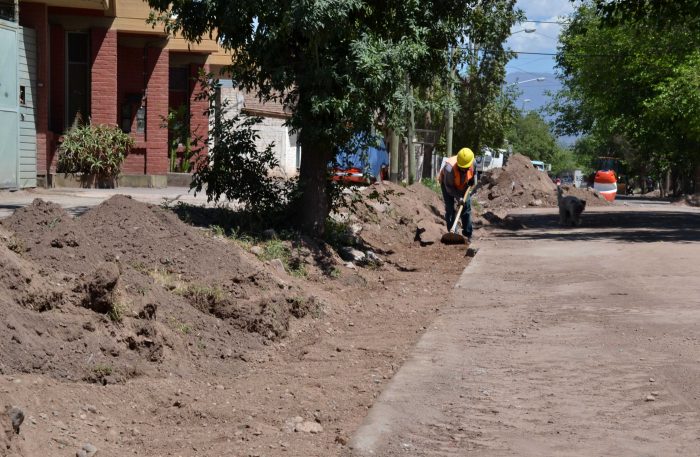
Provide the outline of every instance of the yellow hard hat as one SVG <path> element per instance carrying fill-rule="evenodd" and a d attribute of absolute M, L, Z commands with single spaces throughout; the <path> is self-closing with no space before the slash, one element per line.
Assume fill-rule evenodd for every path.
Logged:
<path fill-rule="evenodd" d="M 457 157 L 457 165 L 461 168 L 470 168 L 473 162 L 474 158 L 474 154 L 472 150 L 468 148 L 463 148 L 458 151 Z"/>

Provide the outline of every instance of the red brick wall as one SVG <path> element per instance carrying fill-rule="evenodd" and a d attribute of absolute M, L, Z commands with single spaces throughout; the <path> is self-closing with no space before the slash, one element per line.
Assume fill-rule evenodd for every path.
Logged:
<path fill-rule="evenodd" d="M 203 64 L 190 64 L 190 77 L 192 78 L 190 84 L 190 111 L 191 115 L 190 124 L 190 129 L 193 138 L 197 138 L 202 142 L 198 144 L 199 147 L 206 146 L 206 142 L 208 138 L 209 120 L 208 115 L 204 112 L 209 108 L 208 100 L 197 100 L 197 95 L 202 92 L 202 87 L 197 81 L 200 70 L 209 71 Z M 205 147 L 202 151 L 204 155 L 207 149 Z"/>
<path fill-rule="evenodd" d="M 148 77 L 147 84 L 147 146 L 148 150 L 147 165 L 147 173 L 152 174 L 165 174 L 169 170 L 168 147 L 168 132 L 166 128 L 161 128 L 163 117 L 167 116 L 168 112 L 169 58 L 169 50 L 153 47 L 147 47 L 147 73 Z"/>
<path fill-rule="evenodd" d="M 120 127 L 122 126 L 121 111 L 121 107 L 125 102 L 128 94 L 143 94 L 144 90 L 144 67 L 143 56 L 144 52 L 142 48 L 137 48 L 118 46 L 117 93 L 117 98 L 119 122 Z M 146 173 L 146 160 L 145 133 L 137 133 L 136 128 L 136 113 L 137 105 L 133 105 L 132 109 L 131 126 L 131 135 L 135 140 L 138 147 L 133 149 L 125 161 L 122 168 L 122 173 L 129 174 L 142 174 Z"/>
<path fill-rule="evenodd" d="M 92 65 L 91 70 L 91 123 L 117 125 L 117 69 L 118 65 L 117 58 L 117 31 L 98 28 L 92 28 L 91 33 Z"/>
<path fill-rule="evenodd" d="M 20 9 L 20 25 L 35 29 L 37 44 L 37 85 L 34 99 L 36 114 L 37 152 L 37 175 L 45 175 L 49 166 L 49 158 L 53 155 L 48 152 L 52 144 L 52 137 L 49 133 L 49 92 L 50 88 L 49 67 L 49 36 L 48 13 L 46 5 L 35 3 L 27 3 L 23 2 Z"/>

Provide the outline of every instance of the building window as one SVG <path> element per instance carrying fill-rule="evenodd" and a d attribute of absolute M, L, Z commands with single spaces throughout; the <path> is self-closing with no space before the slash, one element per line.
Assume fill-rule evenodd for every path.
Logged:
<path fill-rule="evenodd" d="M 87 122 L 90 114 L 90 77 L 89 42 L 87 33 L 79 32 L 67 32 L 66 39 L 66 127 L 70 127 L 78 119 Z"/>
<path fill-rule="evenodd" d="M 12 22 L 16 22 L 16 9 L 15 0 L 0 0 L 0 19 Z"/>

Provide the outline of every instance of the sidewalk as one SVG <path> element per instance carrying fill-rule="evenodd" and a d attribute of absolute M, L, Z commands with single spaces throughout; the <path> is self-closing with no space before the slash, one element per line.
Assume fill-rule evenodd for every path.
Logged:
<path fill-rule="evenodd" d="M 139 201 L 158 205 L 166 202 L 174 203 L 179 201 L 191 204 L 201 205 L 207 203 L 206 195 L 203 191 L 195 197 L 189 189 L 184 187 L 152 188 L 133 188 L 123 187 L 115 189 L 45 189 L 39 188 L 27 190 L 12 191 L 0 191 L 0 219 L 7 217 L 13 213 L 15 209 L 29 205 L 36 198 L 57 203 L 73 215 L 79 215 L 114 195 L 121 194 L 130 196 Z"/>

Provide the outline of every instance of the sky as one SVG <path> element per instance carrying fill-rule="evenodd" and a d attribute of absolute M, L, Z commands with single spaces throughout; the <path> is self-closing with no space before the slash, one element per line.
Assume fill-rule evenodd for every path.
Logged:
<path fill-rule="evenodd" d="M 559 32 L 562 26 L 560 24 L 550 23 L 524 22 L 513 27 L 513 33 L 508 41 L 509 47 L 515 51 L 520 51 L 546 53 L 556 53 Z M 552 22 L 561 22 L 565 20 L 567 15 L 573 12 L 574 4 L 569 0 L 518 0 L 516 6 L 525 12 L 526 20 Z M 554 61 L 554 56 L 530 55 L 520 54 L 508 64 L 507 69 L 511 72 L 520 71 L 538 73 L 553 73 Z M 533 33 L 519 32 L 526 28 L 536 28 Z"/>
<path fill-rule="evenodd" d="M 567 16 L 574 11 L 575 4 L 568 0 L 518 0 L 516 6 L 524 12 L 527 20 L 536 22 L 524 22 L 513 27 L 513 33 L 508 41 L 508 47 L 515 51 L 552 54 L 557 52 L 558 36 L 562 27 L 560 23 L 565 21 Z M 548 91 L 555 92 L 559 89 L 560 85 L 554 76 L 555 72 L 554 67 L 555 63 L 554 56 L 540 55 L 518 54 L 517 58 L 512 59 L 506 66 L 507 73 L 506 80 L 507 84 L 518 84 L 521 93 L 516 102 L 516 106 L 524 110 L 540 110 L 549 100 Z M 570 143 L 573 138 L 559 138 L 564 143 Z M 534 28 L 535 32 L 529 33 L 523 32 L 525 28 Z M 526 81 L 543 76 L 543 81 Z"/>

